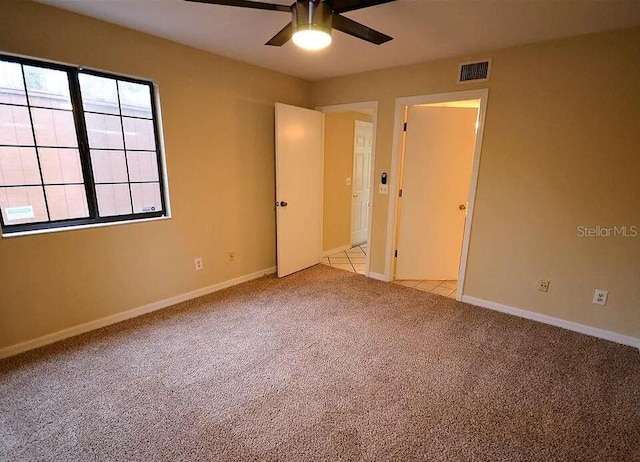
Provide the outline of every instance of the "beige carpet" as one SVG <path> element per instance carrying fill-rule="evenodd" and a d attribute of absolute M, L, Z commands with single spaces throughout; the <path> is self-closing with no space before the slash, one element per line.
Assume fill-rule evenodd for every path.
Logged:
<path fill-rule="evenodd" d="M 335 461 L 640 461 L 640 357 L 638 350 L 459 303 L 443 297 L 322 266 L 318 266 L 280 281 L 271 276 L 0 362 L 0 461 L 81 461 L 258 460 Z"/>

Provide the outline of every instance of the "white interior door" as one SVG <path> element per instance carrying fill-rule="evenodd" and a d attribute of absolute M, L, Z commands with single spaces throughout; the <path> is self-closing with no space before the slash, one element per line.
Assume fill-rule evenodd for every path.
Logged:
<path fill-rule="evenodd" d="M 353 173 L 352 190 L 351 246 L 353 246 L 365 243 L 368 235 L 369 217 L 370 171 L 373 131 L 373 123 L 361 121 L 355 121 L 354 140 Z"/>
<path fill-rule="evenodd" d="M 476 133 L 477 109 L 442 107 L 410 106 L 408 112 L 408 124 L 403 163 L 402 198 L 397 248 L 396 279 L 457 279 L 458 275 L 466 212 L 466 206 L 470 185 Z"/>
<path fill-rule="evenodd" d="M 276 143 L 277 263 L 278 276 L 282 277 L 320 263 L 322 250 L 323 175 L 324 137 L 324 115 L 317 111 L 276 103 L 275 111 Z"/>

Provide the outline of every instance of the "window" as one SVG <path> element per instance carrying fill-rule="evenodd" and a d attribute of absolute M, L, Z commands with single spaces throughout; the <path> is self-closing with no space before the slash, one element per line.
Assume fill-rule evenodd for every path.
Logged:
<path fill-rule="evenodd" d="M 3 234 L 73 226 L 134 220 L 166 216 L 164 171 L 153 83 L 74 67 L 0 55 L 0 209 Z"/>

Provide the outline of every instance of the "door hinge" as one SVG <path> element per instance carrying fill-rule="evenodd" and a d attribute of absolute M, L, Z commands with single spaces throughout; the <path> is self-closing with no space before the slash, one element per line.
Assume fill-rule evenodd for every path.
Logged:
<path fill-rule="evenodd" d="M 399 197 L 403 197 L 403 191 L 401 188 L 399 191 Z"/>
<path fill-rule="evenodd" d="M 395 250 L 395 258 L 399 257 L 398 256 L 398 250 Z"/>
<path fill-rule="evenodd" d="M 403 125 L 403 131 L 405 131 L 406 132 L 408 127 L 408 123 L 406 121 Z"/>

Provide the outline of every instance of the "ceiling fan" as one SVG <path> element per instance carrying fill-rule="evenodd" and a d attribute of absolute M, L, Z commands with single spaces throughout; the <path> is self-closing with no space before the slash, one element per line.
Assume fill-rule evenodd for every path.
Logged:
<path fill-rule="evenodd" d="M 347 12 L 391 2 L 396 0 L 298 0 L 289 6 L 249 0 L 185 0 L 192 2 L 285 12 L 292 14 L 292 21 L 265 44 L 272 46 L 281 46 L 292 39 L 295 44 L 305 49 L 316 50 L 327 47 L 331 42 L 331 30 L 335 29 L 365 41 L 378 45 L 388 42 L 393 38 L 341 15 Z"/>

